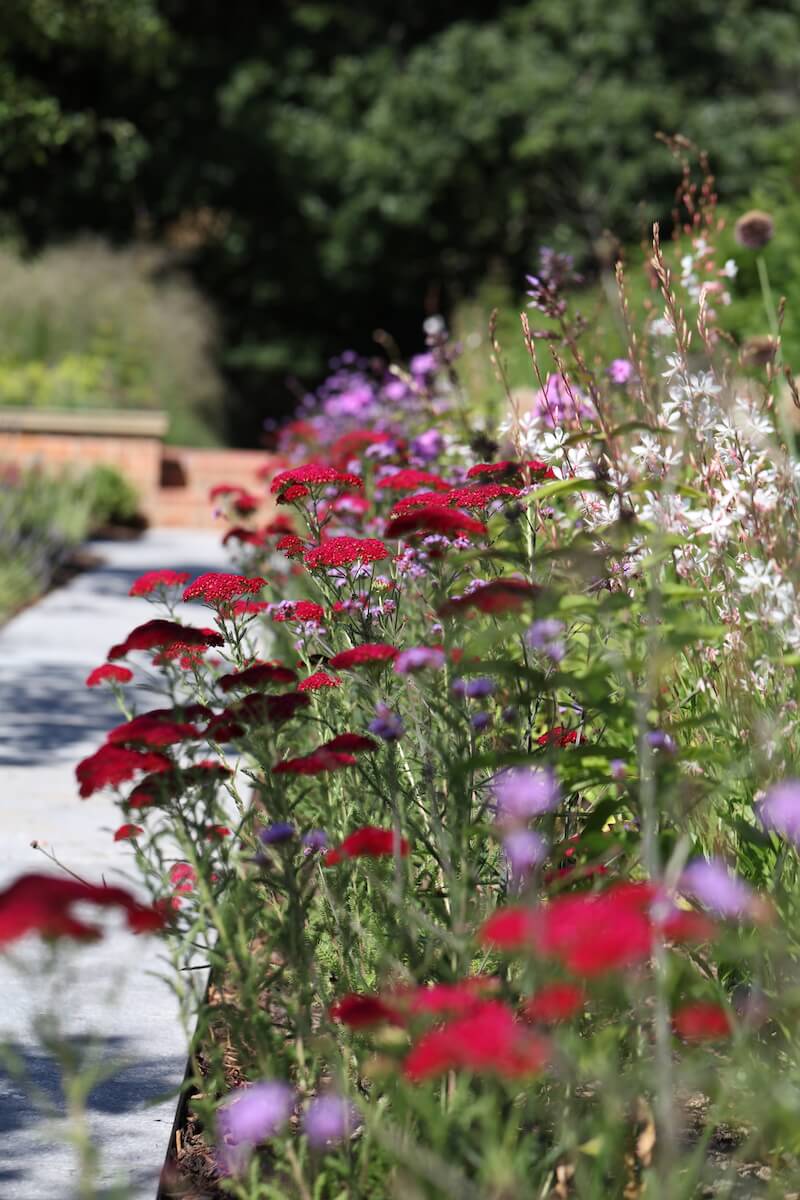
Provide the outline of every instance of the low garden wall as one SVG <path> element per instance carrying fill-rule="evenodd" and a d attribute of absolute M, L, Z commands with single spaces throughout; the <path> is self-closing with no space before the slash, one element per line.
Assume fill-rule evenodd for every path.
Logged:
<path fill-rule="evenodd" d="M 71 411 L 0 407 L 0 463 L 59 470 L 104 464 L 115 468 L 133 484 L 141 499 L 142 513 L 153 526 L 204 528 L 215 523 L 208 499 L 209 489 L 221 483 L 233 482 L 263 495 L 258 473 L 267 460 L 263 451 L 200 449 L 163 445 L 169 417 L 162 412 L 97 410 Z"/>

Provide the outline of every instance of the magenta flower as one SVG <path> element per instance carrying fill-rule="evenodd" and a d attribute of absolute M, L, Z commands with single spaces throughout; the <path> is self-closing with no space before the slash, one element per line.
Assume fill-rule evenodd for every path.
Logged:
<path fill-rule="evenodd" d="M 493 776 L 491 784 L 496 804 L 497 823 L 508 825 L 525 824 L 528 820 L 553 810 L 559 804 L 559 788 L 554 773 L 548 768 L 510 767 Z"/>
<path fill-rule="evenodd" d="M 304 1128 L 310 1143 L 314 1148 L 319 1149 L 342 1141 L 351 1135 L 358 1123 L 358 1114 L 355 1106 L 341 1096 L 330 1094 L 315 1098 L 311 1102 L 305 1115 Z"/>
<path fill-rule="evenodd" d="M 690 896 L 709 909 L 724 917 L 740 917 L 746 914 L 752 904 L 753 893 L 745 882 L 730 872 L 724 863 L 715 859 L 710 860 L 696 859 L 689 863 L 681 875 L 679 887 L 682 892 Z"/>
<path fill-rule="evenodd" d="M 633 375 L 634 371 L 633 366 L 628 359 L 620 358 L 615 358 L 610 364 L 607 370 L 609 378 L 613 383 L 623 385 L 629 382 Z"/>
<path fill-rule="evenodd" d="M 789 779 L 772 786 L 768 791 L 760 806 L 760 817 L 766 827 L 772 829 L 800 847 L 800 779 Z"/>

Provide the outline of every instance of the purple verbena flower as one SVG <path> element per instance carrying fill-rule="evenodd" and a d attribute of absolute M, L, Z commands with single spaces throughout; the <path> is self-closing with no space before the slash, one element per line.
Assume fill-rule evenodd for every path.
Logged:
<path fill-rule="evenodd" d="M 379 703 L 376 708 L 376 716 L 368 725 L 369 731 L 386 741 L 394 741 L 400 738 L 405 732 L 403 723 L 399 715 L 395 713 L 384 703 Z"/>
<path fill-rule="evenodd" d="M 489 728 L 492 722 L 491 714 L 484 712 L 478 712 L 472 716 L 470 724 L 476 732 L 482 732 Z"/>
<path fill-rule="evenodd" d="M 279 844 L 292 839 L 296 833 L 295 827 L 289 822 L 277 822 L 266 827 L 259 832 L 259 838 L 263 845 L 270 845 Z"/>
<path fill-rule="evenodd" d="M 646 734 L 646 740 L 648 744 L 652 749 L 662 751 L 669 754 L 675 754 L 677 750 L 677 746 L 674 740 L 669 734 L 662 730 L 657 729 L 650 731 Z"/>
<path fill-rule="evenodd" d="M 512 767 L 500 772 L 492 778 L 491 785 L 496 804 L 496 815 L 498 823 L 507 825 L 524 824 L 533 817 L 539 816 L 556 808 L 560 799 L 558 783 L 552 770 L 548 768 Z"/>
<path fill-rule="evenodd" d="M 522 881 L 537 867 L 544 861 L 547 851 L 547 844 L 543 837 L 534 831 L 523 829 L 519 829 L 510 831 L 503 839 L 503 849 L 507 859 L 512 877 L 518 881 Z"/>
<path fill-rule="evenodd" d="M 745 915 L 752 903 L 753 893 L 746 883 L 728 870 L 724 863 L 715 859 L 710 860 L 696 859 L 689 863 L 681 875 L 679 886 L 681 892 L 695 899 L 708 908 L 724 917 L 739 917 Z"/>
<path fill-rule="evenodd" d="M 410 648 L 401 652 L 394 661 L 394 671 L 399 674 L 407 674 L 426 669 L 438 670 L 443 668 L 446 660 L 444 651 L 440 648 L 419 646 Z"/>
<path fill-rule="evenodd" d="M 314 1148 L 319 1149 L 342 1141 L 351 1135 L 358 1123 L 358 1112 L 354 1105 L 341 1096 L 329 1094 L 317 1097 L 310 1102 L 304 1120 L 304 1129 L 310 1143 Z"/>
<path fill-rule="evenodd" d="M 561 621 L 553 618 L 545 618 L 533 622 L 525 634 L 526 643 L 533 649 L 542 652 L 555 663 L 559 663 L 567 652 L 563 638 L 565 627 Z"/>
<path fill-rule="evenodd" d="M 247 1087 L 241 1087 L 232 1091 L 217 1113 L 217 1127 L 221 1144 L 220 1149 L 225 1167 L 231 1171 L 238 1171 L 243 1167 L 252 1148 L 265 1139 L 273 1135 L 287 1122 L 292 1110 L 294 1099 L 292 1090 L 287 1084 L 277 1081 L 270 1081 Z"/>
<path fill-rule="evenodd" d="M 307 851 L 311 852 L 323 850 L 327 848 L 329 844 L 329 840 L 327 834 L 322 830 L 317 830 L 308 831 L 302 838 L 302 842 Z"/>
<path fill-rule="evenodd" d="M 465 685 L 464 694 L 470 698 L 485 698 L 491 696 L 495 690 L 495 683 L 491 678 L 485 677 L 479 677 L 474 679 L 467 681 Z"/>
<path fill-rule="evenodd" d="M 759 814 L 765 826 L 775 831 L 800 847 L 800 779 L 787 779 L 769 788 L 759 808 Z"/>
<path fill-rule="evenodd" d="M 431 429 L 413 439 L 410 447 L 412 455 L 421 460 L 428 462 L 438 458 L 444 448 L 444 440 L 442 435 L 437 429 Z"/>

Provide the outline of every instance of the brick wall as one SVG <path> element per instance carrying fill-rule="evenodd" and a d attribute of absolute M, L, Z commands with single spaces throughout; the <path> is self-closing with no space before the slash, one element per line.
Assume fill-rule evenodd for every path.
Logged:
<path fill-rule="evenodd" d="M 118 469 L 138 489 L 143 513 L 152 526 L 177 526 L 193 528 L 225 527 L 221 520 L 214 520 L 208 493 L 213 486 L 224 483 L 238 484 L 259 495 L 265 495 L 266 489 L 257 473 L 270 459 L 264 452 L 245 450 L 212 450 L 165 446 L 160 438 L 151 436 L 33 431 L 0 428 L 0 463 L 12 463 L 21 467 L 35 466 L 52 470 L 81 469 L 97 464 L 107 464 Z M 257 520 L 267 520 L 273 505 L 265 499 L 264 509 L 257 514 Z"/>

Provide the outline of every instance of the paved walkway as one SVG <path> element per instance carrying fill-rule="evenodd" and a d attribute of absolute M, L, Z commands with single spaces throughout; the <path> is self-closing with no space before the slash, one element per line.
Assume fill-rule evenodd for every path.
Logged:
<path fill-rule="evenodd" d="M 0 888 L 23 871 L 56 870 L 30 844 L 34 838 L 50 847 L 66 865 L 88 879 L 119 883 L 133 866 L 130 846 L 113 843 L 111 833 L 121 821 L 113 804 L 101 795 L 79 800 L 73 767 L 101 743 L 104 732 L 119 720 L 112 696 L 104 689 L 86 689 L 84 677 L 134 625 L 154 614 L 150 605 L 127 595 L 131 582 L 145 570 L 166 566 L 195 573 L 224 567 L 226 558 L 216 533 L 156 530 L 134 543 L 93 543 L 103 565 L 78 577 L 0 630 Z M 176 1001 L 166 984 L 152 975 L 163 968 L 157 939 L 135 938 L 122 929 L 73 954 L 74 978 L 57 982 L 56 999 L 68 1035 L 81 1053 L 98 1051 L 105 1067 L 125 1066 L 94 1087 L 88 1102 L 92 1134 L 100 1153 L 100 1197 L 125 1196 L 126 1200 L 154 1200 L 186 1059 L 186 1040 L 179 1022 Z M 77 1196 L 78 1176 L 74 1150 L 63 1142 L 63 1129 L 43 1117 L 25 1093 L 0 1072 L 0 1200 L 72 1200 Z M 40 1093 L 58 1102 L 58 1071 L 33 1034 L 33 1024 L 48 1000 L 30 972 L 41 962 L 42 947 L 26 940 L 15 955 L 16 964 L 0 959 L 0 1043 L 11 1041 Z M 113 1189 L 122 1180 L 128 1185 L 120 1194 Z"/>

